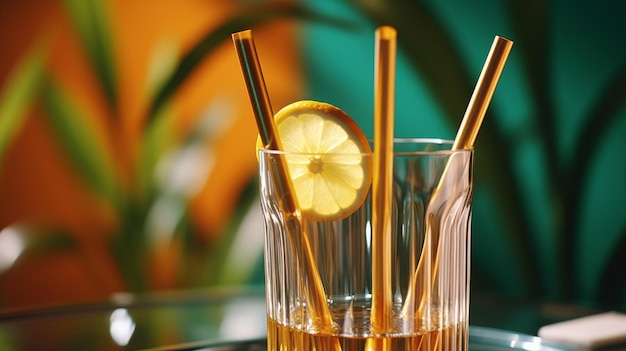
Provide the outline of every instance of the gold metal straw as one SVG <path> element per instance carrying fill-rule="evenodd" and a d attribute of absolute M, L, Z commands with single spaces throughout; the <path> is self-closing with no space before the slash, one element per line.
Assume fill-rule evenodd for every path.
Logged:
<path fill-rule="evenodd" d="M 513 41 L 496 35 L 493 42 L 489 53 L 474 90 L 453 144 L 452 150 L 472 149 L 485 115 L 510 52 L 513 45 Z M 434 238 L 433 228 L 438 226 L 432 219 L 436 218 L 431 204 L 438 203 L 438 199 L 448 167 L 446 165 L 438 184 L 434 190 L 426 210 L 425 221 L 425 234 L 424 247 L 403 308 L 404 315 L 414 308 L 414 301 L 418 280 L 418 276 L 422 270 L 426 260 L 430 259 L 430 253 L 436 249 L 435 258 L 430 270 L 425 272 L 430 278 L 430 284 L 426 284 L 419 310 L 423 309 L 425 301 L 430 298 L 436 278 L 436 273 L 441 249 L 439 243 L 441 236 Z"/>
<path fill-rule="evenodd" d="M 509 54 L 513 45 L 513 41 L 499 36 L 495 36 L 492 46 L 477 83 L 456 136 L 452 149 L 455 150 L 472 148 L 489 105 L 496 88 L 499 78 L 503 70 Z"/>
<path fill-rule="evenodd" d="M 375 33 L 375 71 L 374 114 L 374 158 L 372 194 L 372 327 L 374 333 L 386 333 L 391 329 L 392 307 L 392 232 L 391 213 L 392 209 L 394 114 L 395 77 L 396 55 L 396 30 L 389 26 L 380 26 Z"/>
<path fill-rule="evenodd" d="M 287 167 L 282 157 L 278 157 L 275 169 L 274 180 L 282 196 L 280 206 L 284 214 L 291 244 L 295 253 L 297 248 L 303 248 L 305 256 L 297 258 L 305 280 L 307 299 L 313 319 L 320 322 L 323 329 L 332 330 L 333 321 L 327 304 L 323 285 L 320 278 L 312 251 L 308 236 L 303 227 L 290 179 L 287 173 Z M 267 149 L 281 150 L 281 146 L 274 120 L 273 113 L 254 42 L 251 29 L 232 34 L 232 38 L 239 60 L 246 84 L 261 139 Z"/>

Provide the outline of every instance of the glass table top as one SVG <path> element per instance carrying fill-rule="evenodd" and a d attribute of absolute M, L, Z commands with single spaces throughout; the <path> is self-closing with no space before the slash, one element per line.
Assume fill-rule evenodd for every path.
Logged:
<path fill-rule="evenodd" d="M 17 310 L 0 312 L 0 350 L 6 351 L 21 350 L 209 350 L 217 351 L 236 350 L 265 350 L 266 325 L 264 296 L 263 289 L 241 290 L 204 290 L 179 293 L 138 296 L 127 294 L 119 294 L 104 302 L 67 306 Z M 547 351 L 568 350 L 545 342 L 537 337 L 497 328 L 472 325 L 470 329 L 470 351 L 520 350 Z"/>
<path fill-rule="evenodd" d="M 564 347 L 544 342 L 540 338 L 522 334 L 516 333 L 485 327 L 471 326 L 470 331 L 469 351 L 476 351 L 522 350 L 535 351 L 563 351 L 570 350 Z M 221 343 L 215 343 L 211 345 L 202 345 L 201 343 L 184 345 L 178 345 L 173 347 L 158 349 L 159 350 L 198 351 L 266 351 L 266 341 L 263 337 L 258 339 Z"/>

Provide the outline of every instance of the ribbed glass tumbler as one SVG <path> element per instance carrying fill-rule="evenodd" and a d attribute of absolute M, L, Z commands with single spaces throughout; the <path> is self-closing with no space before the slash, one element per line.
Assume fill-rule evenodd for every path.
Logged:
<path fill-rule="evenodd" d="M 473 189 L 473 150 L 450 150 L 452 142 L 436 139 L 402 139 L 394 142 L 392 205 L 386 218 L 391 222 L 391 230 L 383 235 L 387 250 L 383 252 L 384 264 L 380 267 L 372 262 L 379 262 L 373 256 L 380 253 L 373 242 L 381 234 L 372 232 L 373 205 L 371 192 L 356 211 L 341 219 L 307 218 L 297 210 L 287 214 L 283 204 L 288 193 L 284 183 L 277 182 L 278 166 L 285 163 L 288 153 L 268 150 L 260 150 L 260 193 L 264 222 L 266 291 L 268 326 L 268 350 L 467 350 L 468 344 L 471 220 Z M 388 279 L 381 283 L 372 272 L 384 269 Z M 360 154 L 366 165 L 372 154 Z M 320 157 L 316 155 L 301 155 L 297 157 Z M 382 304 L 384 313 L 376 313 Z"/>

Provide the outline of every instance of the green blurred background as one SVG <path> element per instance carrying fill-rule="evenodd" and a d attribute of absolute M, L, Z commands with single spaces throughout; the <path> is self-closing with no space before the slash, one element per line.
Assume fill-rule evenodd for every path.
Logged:
<path fill-rule="evenodd" d="M 355 32 L 342 31 L 326 26 L 310 26 L 305 31 L 304 55 L 312 98 L 343 106 L 371 136 L 373 105 L 362 101 L 373 101 L 373 41 L 370 35 L 378 23 L 391 23 L 398 28 L 400 50 L 396 99 L 397 117 L 396 135 L 454 138 L 458 124 L 494 36 L 500 35 L 516 41 L 486 119 L 486 130 L 479 135 L 476 148 L 477 168 L 473 240 L 474 259 L 473 278 L 476 288 L 503 292 L 507 294 L 584 302 L 617 303 L 625 298 L 626 190 L 626 94 L 626 26 L 623 21 L 626 5 L 618 0 L 599 3 L 554 1 L 458 1 L 392 2 L 376 5 L 366 2 L 309 1 L 313 6 L 359 23 L 366 29 Z"/>

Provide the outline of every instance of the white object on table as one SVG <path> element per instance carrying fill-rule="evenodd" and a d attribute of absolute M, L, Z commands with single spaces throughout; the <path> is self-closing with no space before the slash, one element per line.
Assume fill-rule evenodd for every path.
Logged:
<path fill-rule="evenodd" d="M 539 329 L 538 336 L 544 340 L 577 348 L 590 349 L 626 342 L 626 314 L 617 312 L 607 312 L 598 314 L 556 323 L 544 326 Z"/>

